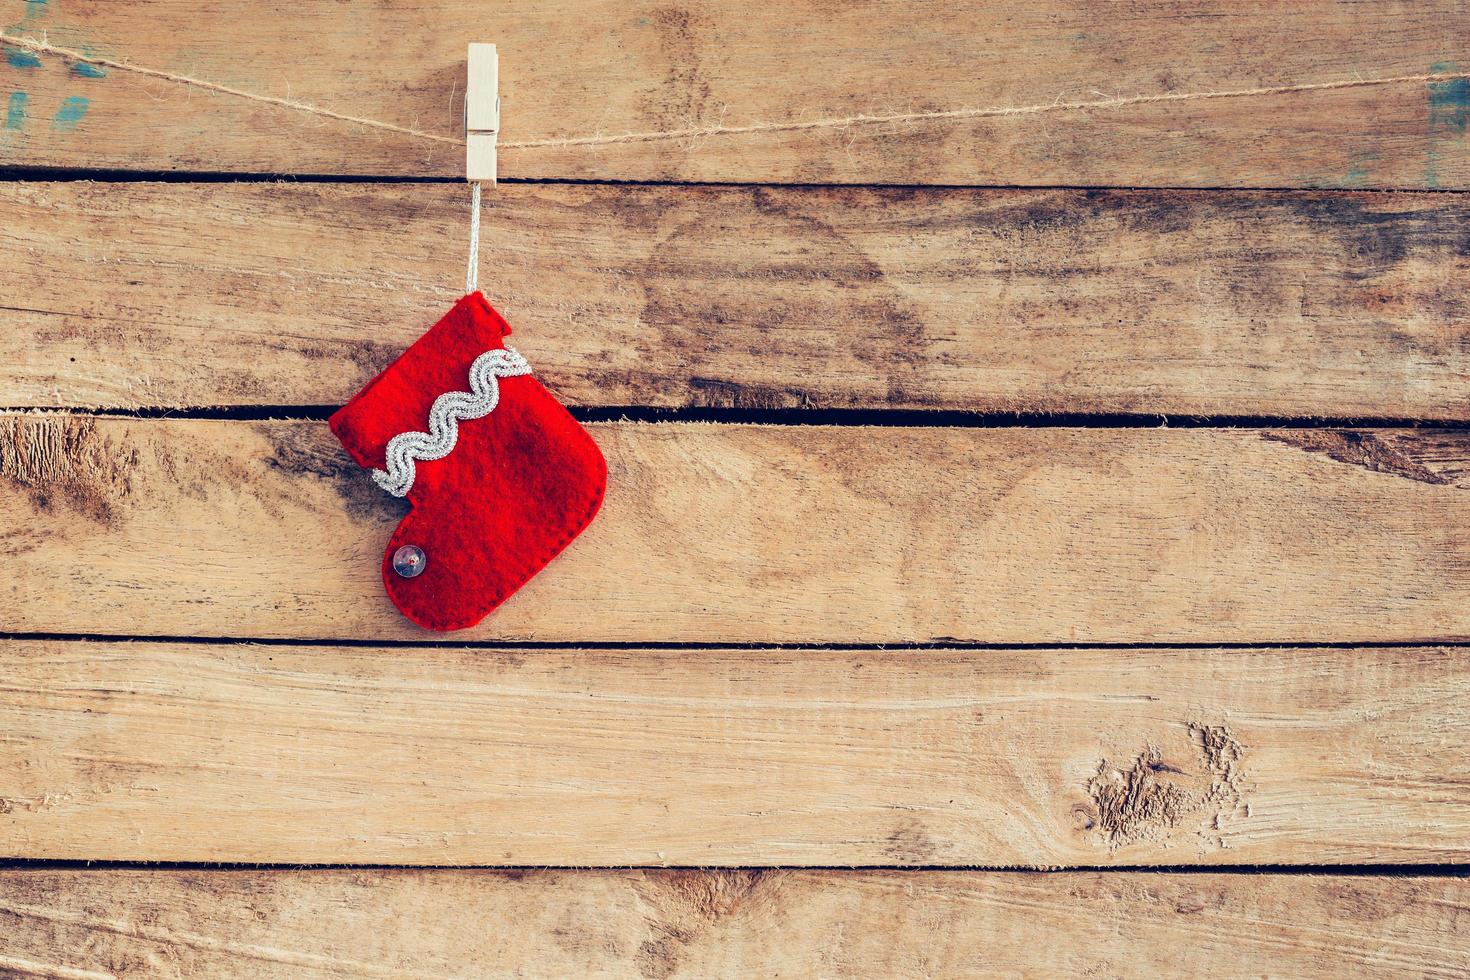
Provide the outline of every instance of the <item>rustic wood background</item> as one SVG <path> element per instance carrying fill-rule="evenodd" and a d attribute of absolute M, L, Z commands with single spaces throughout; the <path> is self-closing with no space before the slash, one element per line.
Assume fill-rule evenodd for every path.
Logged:
<path fill-rule="evenodd" d="M 1244 975 L 1460 977 L 1470 966 L 1470 136 L 1470 9 L 1464 2 L 1095 2 L 652 3 L 603 0 L 299 2 L 0 0 L 0 975 L 53 977 Z M 588 422 L 612 471 L 604 516 L 554 566 L 478 629 L 442 638 L 409 627 L 382 596 L 377 556 L 402 512 L 340 452 L 322 420 L 457 298 L 467 232 L 460 103 L 469 40 L 501 46 L 505 182 L 486 195 L 482 279 L 542 378 Z"/>

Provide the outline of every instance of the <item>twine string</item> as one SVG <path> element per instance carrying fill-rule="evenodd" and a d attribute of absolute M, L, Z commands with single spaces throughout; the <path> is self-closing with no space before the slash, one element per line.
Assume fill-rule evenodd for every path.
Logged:
<path fill-rule="evenodd" d="M 729 125 L 698 126 L 669 130 L 549 138 L 499 142 L 501 150 L 584 147 L 696 139 L 726 136 L 840 129 L 855 127 L 952 120 L 1027 116 L 1045 113 L 1098 111 L 1144 105 L 1222 99 L 1238 99 L 1413 83 L 1426 84 L 1470 78 L 1470 71 L 1431 73 L 1198 92 L 1173 92 L 1083 101 L 1057 101 L 1028 105 L 919 111 Z M 438 143 L 463 146 L 466 139 L 432 133 L 376 119 L 350 115 L 303 102 L 260 94 L 181 74 L 158 70 L 54 45 L 44 39 L 0 32 L 0 44 L 32 53 L 56 56 L 69 63 L 83 63 L 130 73 L 315 116 Z M 477 290 L 481 207 L 481 183 L 471 183 L 471 218 L 466 293 Z"/>
<path fill-rule="evenodd" d="M 1112 110 L 1158 103 L 1174 103 L 1220 99 L 1239 99 L 1404 84 L 1427 84 L 1470 79 L 1470 71 L 1460 71 L 1390 76 L 1224 90 L 1161 93 L 1083 101 L 1057 101 L 1029 105 L 961 108 L 752 123 L 740 125 L 708 125 L 669 130 L 503 141 L 498 144 L 501 150 L 581 147 L 710 138 L 726 136 L 777 133 L 952 120 L 1026 116 L 1057 112 Z M 432 133 L 379 120 L 345 114 L 303 102 L 259 94 L 184 75 L 148 68 L 53 45 L 41 38 L 23 37 L 0 32 L 0 44 L 34 53 L 52 55 L 67 61 L 114 69 L 320 117 L 449 145 L 464 145 L 464 138 Z"/>
<path fill-rule="evenodd" d="M 298 101 L 263 95 L 184 75 L 161 71 L 56 46 L 38 38 L 16 36 L 0 31 L 0 44 L 38 54 L 54 55 L 69 63 L 84 63 L 159 79 L 182 85 L 301 112 L 307 114 L 447 144 L 463 144 L 465 140 L 430 133 L 382 121 L 340 113 Z"/>
<path fill-rule="evenodd" d="M 469 294 L 476 291 L 478 279 L 479 249 L 481 209 L 481 183 L 477 181 L 471 183 L 471 207 L 469 251 L 465 293 Z"/>

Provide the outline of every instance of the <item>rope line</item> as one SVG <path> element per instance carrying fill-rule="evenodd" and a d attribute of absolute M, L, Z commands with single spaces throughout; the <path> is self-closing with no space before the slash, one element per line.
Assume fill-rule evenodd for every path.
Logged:
<path fill-rule="evenodd" d="M 499 142 L 501 150 L 595 146 L 707 138 L 723 136 L 805 131 L 904 123 L 1023 116 L 1057 112 L 1106 110 L 1145 105 L 1223 99 L 1236 99 L 1416 83 L 1429 84 L 1470 78 L 1470 71 L 1405 75 L 1212 91 L 1163 93 L 1085 101 L 1056 101 L 1031 105 L 970 108 L 820 118 L 815 120 L 763 122 L 740 125 L 695 126 L 682 129 Z M 50 54 L 66 60 L 115 69 L 308 114 L 439 143 L 463 146 L 465 139 L 432 133 L 383 121 L 345 114 L 298 101 L 263 95 L 184 75 L 161 71 L 55 46 L 42 39 L 0 33 L 0 43 L 38 54 Z"/>
<path fill-rule="evenodd" d="M 184 75 L 161 71 L 110 59 L 89 55 L 82 52 L 53 45 L 41 39 L 15 36 L 0 31 L 0 43 L 36 54 L 54 55 L 68 62 L 90 64 L 168 81 L 187 86 L 358 125 L 397 133 L 421 139 L 450 144 L 464 144 L 464 139 L 444 136 L 369 118 L 348 115 L 298 101 L 263 95 Z"/>

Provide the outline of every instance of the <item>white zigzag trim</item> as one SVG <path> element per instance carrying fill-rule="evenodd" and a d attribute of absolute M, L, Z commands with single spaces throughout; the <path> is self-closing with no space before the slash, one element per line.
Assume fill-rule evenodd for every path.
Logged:
<path fill-rule="evenodd" d="M 469 392 L 447 392 L 436 398 L 429 412 L 429 432 L 406 431 L 392 438 L 386 448 L 386 470 L 372 469 L 372 479 L 382 488 L 396 497 L 406 496 L 415 481 L 415 460 L 432 461 L 448 456 L 458 441 L 458 421 L 482 418 L 494 410 L 500 400 L 498 378 L 531 374 L 531 366 L 516 350 L 505 348 L 486 351 L 474 361 L 469 372 Z"/>

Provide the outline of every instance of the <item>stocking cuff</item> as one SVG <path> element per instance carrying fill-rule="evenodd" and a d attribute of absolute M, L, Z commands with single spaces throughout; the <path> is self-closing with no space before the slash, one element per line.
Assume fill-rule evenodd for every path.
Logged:
<path fill-rule="evenodd" d="M 329 419 L 329 427 L 360 466 L 384 473 L 384 479 L 373 476 L 388 491 L 402 497 L 412 482 L 412 459 L 438 459 L 454 448 L 457 419 L 479 418 L 494 408 L 498 390 L 497 378 L 529 373 L 530 369 L 520 355 L 505 348 L 503 339 L 511 328 L 478 291 L 461 298 L 449 312 Z"/>

